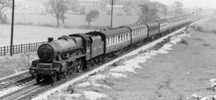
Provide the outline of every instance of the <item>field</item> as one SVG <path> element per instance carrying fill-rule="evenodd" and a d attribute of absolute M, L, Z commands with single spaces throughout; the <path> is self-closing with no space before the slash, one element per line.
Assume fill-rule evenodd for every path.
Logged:
<path fill-rule="evenodd" d="M 214 17 L 208 17 L 210 18 L 206 18 L 206 19 L 201 21 L 197 24 L 193 26 L 195 29 L 201 32 L 216 33 L 215 22 L 216 24 L 216 18 Z"/>
<path fill-rule="evenodd" d="M 14 35 L 14 44 L 26 43 L 35 42 L 47 41 L 48 36 L 49 37 L 53 37 L 56 38 L 60 36 L 75 33 L 81 33 L 86 32 L 91 30 L 83 29 L 74 29 L 56 28 L 49 27 L 31 26 L 21 25 L 17 25 L 15 26 Z M 10 26 L 8 25 L 0 25 L 0 31 L 1 29 L 0 38 L 0 46 L 9 45 L 10 41 Z"/>
<path fill-rule="evenodd" d="M 16 4 L 17 6 L 16 10 L 15 11 L 15 22 L 18 23 L 26 23 L 40 25 L 56 25 L 56 21 L 55 17 L 54 17 L 48 13 L 46 7 L 48 0 L 18 0 Z M 85 20 L 85 15 L 73 15 L 70 13 L 66 13 L 66 17 L 65 24 L 67 26 L 74 26 L 87 25 L 87 23 Z M 117 15 L 114 10 L 113 22 L 114 26 L 129 24 L 136 22 L 138 17 L 134 15 L 132 16 L 124 16 L 126 15 L 121 16 L 117 16 Z M 92 24 L 92 25 L 101 26 L 105 26 L 110 25 L 110 15 L 106 15 L 105 13 L 101 11 L 99 16 Z M 87 9 L 90 10 L 91 8 Z"/>
<path fill-rule="evenodd" d="M 48 36 L 49 37 L 58 37 L 62 35 L 66 35 L 68 34 L 84 32 L 89 31 L 88 29 L 78 29 L 73 27 L 87 26 L 89 26 L 88 25 L 85 19 L 85 15 L 74 15 L 70 13 L 66 13 L 66 18 L 64 26 L 68 27 L 66 29 L 62 26 L 59 28 L 56 27 L 56 21 L 55 17 L 54 17 L 48 13 L 46 11 L 45 5 L 48 0 L 17 0 L 16 2 L 15 17 L 15 22 L 14 43 L 16 44 L 33 42 L 42 41 L 46 41 Z M 136 22 L 138 18 L 138 16 L 118 16 L 114 13 L 113 23 L 114 21 L 113 26 L 117 26 L 131 24 Z M 0 46 L 9 45 L 10 41 L 10 24 L 2 25 L 1 23 L 0 28 Z M 102 11 L 99 16 L 95 21 L 90 24 L 93 26 L 109 26 L 110 24 L 110 16 L 105 14 Z M 11 12 L 9 10 L 8 13 L 8 20 L 10 23 L 11 14 L 10 16 Z"/>
<path fill-rule="evenodd" d="M 49 18 L 50 17 L 41 16 L 46 18 L 40 18 L 40 15 L 38 15 L 33 17 L 27 17 L 32 19 L 28 19 L 29 22 L 25 21 L 22 21 L 22 19 L 18 20 L 23 22 L 21 23 L 33 23 L 35 24 L 25 25 L 15 25 L 14 34 L 14 38 L 15 44 L 26 43 L 40 41 L 46 41 L 47 39 L 47 37 L 58 37 L 62 35 L 65 35 L 75 33 L 80 33 L 87 32 L 94 29 L 87 29 L 69 28 L 65 28 L 61 27 L 59 28 L 55 27 L 55 19 Z M 9 45 L 10 41 L 10 25 L 6 25 L 2 24 L 4 25 L 0 25 L 0 46 L 7 45 Z M 83 26 L 81 25 L 87 26 L 87 23 L 84 21 L 85 17 L 80 15 L 73 15 L 69 22 L 69 18 L 66 22 L 66 26 L 68 24 L 70 24 L 69 27 L 76 27 Z M 135 22 L 136 17 L 122 17 L 118 16 L 118 18 L 114 19 L 115 21 L 114 26 L 125 25 Z M 110 21 L 108 19 L 110 18 L 107 16 L 102 16 L 95 22 L 91 24 L 99 26 L 104 26 L 109 25 Z M 20 16 L 20 18 L 23 18 L 25 16 Z M 30 16 L 32 15 L 27 15 Z M 45 27 L 44 25 L 45 23 Z"/>
<path fill-rule="evenodd" d="M 16 14 L 16 23 L 25 23 L 35 25 L 41 25 L 54 26 L 56 25 L 56 21 L 55 17 L 51 16 L 47 14 Z M 75 15 L 69 14 L 66 16 L 67 18 L 65 22 L 65 26 L 75 26 L 88 25 L 88 24 L 85 19 L 87 17 L 84 15 Z M 137 16 L 117 16 L 117 15 L 113 17 L 113 25 L 115 26 L 126 25 L 131 24 L 136 22 L 138 18 Z M 101 14 L 95 21 L 91 23 L 91 25 L 98 26 L 109 26 L 110 24 L 110 17 L 109 15 Z"/>
<path fill-rule="evenodd" d="M 22 71 L 27 70 L 31 64 L 31 61 L 37 59 L 38 57 L 37 58 L 36 53 L 29 53 L 25 54 L 18 54 L 11 57 L 12 56 L 8 56 L 0 57 L 0 62 L 1 66 L 0 73 L 0 77 L 5 77 L 12 74 Z"/>

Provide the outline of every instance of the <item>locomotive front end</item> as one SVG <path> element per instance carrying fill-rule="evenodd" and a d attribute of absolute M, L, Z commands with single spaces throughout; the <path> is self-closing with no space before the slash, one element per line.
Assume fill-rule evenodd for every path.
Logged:
<path fill-rule="evenodd" d="M 39 76 L 37 75 L 44 76 L 51 76 L 55 74 L 60 71 L 60 68 L 58 67 L 54 67 L 56 66 L 52 63 L 38 63 L 36 67 L 31 67 L 30 69 L 30 73 L 32 73 L 35 77 L 35 75 Z"/>
<path fill-rule="evenodd" d="M 48 43 L 47 44 L 43 44 L 39 47 L 37 52 L 38 54 L 39 60 L 36 60 L 32 62 L 32 66 L 30 68 L 30 74 L 34 77 L 36 77 L 38 81 L 42 79 L 43 77 L 52 76 L 56 76 L 54 75 L 60 71 L 60 67 L 58 66 L 56 65 L 58 64 L 53 63 L 53 60 L 55 56 L 55 51 L 53 47 L 53 46 Z"/>
<path fill-rule="evenodd" d="M 58 79 L 63 75 L 64 77 L 67 71 L 70 67 L 69 64 L 75 64 L 75 62 L 71 61 L 75 58 L 73 57 L 79 56 L 81 56 L 77 54 L 83 54 L 78 51 L 82 48 L 82 43 L 80 38 L 73 38 L 68 36 L 65 36 L 61 37 L 56 40 L 48 41 L 47 43 L 40 45 L 37 51 L 37 52 L 39 59 L 37 60 L 32 61 L 32 65 L 29 70 L 31 75 L 36 78 L 37 82 L 39 82 L 42 80 L 47 80 L 47 78 L 54 80 Z"/>

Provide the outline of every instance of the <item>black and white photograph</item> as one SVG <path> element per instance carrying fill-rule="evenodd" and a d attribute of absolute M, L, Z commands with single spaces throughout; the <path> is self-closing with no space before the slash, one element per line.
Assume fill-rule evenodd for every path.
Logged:
<path fill-rule="evenodd" d="M 0 100 L 216 100 L 216 0 L 0 0 Z"/>

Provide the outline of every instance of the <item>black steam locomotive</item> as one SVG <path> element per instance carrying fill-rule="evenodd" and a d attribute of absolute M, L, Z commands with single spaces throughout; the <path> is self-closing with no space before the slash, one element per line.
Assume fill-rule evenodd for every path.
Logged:
<path fill-rule="evenodd" d="M 93 63 L 103 61 L 103 58 L 108 54 L 124 49 L 124 48 L 135 44 L 142 41 L 164 35 L 170 32 L 185 26 L 191 23 L 193 19 L 189 17 L 183 17 L 173 22 L 162 22 L 164 23 L 156 22 L 146 24 L 134 25 L 124 26 L 113 28 L 109 28 L 99 31 L 94 31 L 82 34 L 73 34 L 66 36 L 59 37 L 56 41 L 51 38 L 49 38 L 47 43 L 43 44 L 39 47 L 37 52 L 39 57 L 39 60 L 32 61 L 32 65 L 30 68 L 30 73 L 36 78 L 37 82 L 48 79 L 55 81 L 62 78 L 62 77 L 66 77 L 70 75 L 75 72 L 81 72 L 88 68 L 87 66 L 89 63 Z"/>

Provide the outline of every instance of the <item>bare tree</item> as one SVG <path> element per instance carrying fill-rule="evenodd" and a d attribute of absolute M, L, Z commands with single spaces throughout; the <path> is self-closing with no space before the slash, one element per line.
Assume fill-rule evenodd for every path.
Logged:
<path fill-rule="evenodd" d="M 99 7 L 101 11 L 108 13 L 107 5 L 111 4 L 110 3 L 109 0 L 100 0 L 100 6 Z"/>
<path fill-rule="evenodd" d="M 145 3 L 140 5 L 141 14 L 139 18 L 138 23 L 144 23 L 151 22 L 157 19 L 159 19 L 159 17 L 157 13 L 158 13 L 158 10 L 155 3 L 153 2 L 147 2 Z"/>
<path fill-rule="evenodd" d="M 70 0 L 70 9 L 75 12 L 79 11 L 81 9 L 79 0 Z"/>
<path fill-rule="evenodd" d="M 129 1 L 128 1 L 123 5 L 123 9 L 126 14 L 127 15 L 131 15 L 132 11 L 132 3 Z"/>
<path fill-rule="evenodd" d="M 47 8 L 47 12 L 53 15 L 56 19 L 57 27 L 60 25 L 60 21 L 62 21 L 63 25 L 65 23 L 65 19 L 66 19 L 65 15 L 68 10 L 69 10 L 68 5 L 70 1 L 68 0 L 49 0 Z"/>
<path fill-rule="evenodd" d="M 158 10 L 158 11 L 160 18 L 163 17 L 167 17 L 168 13 L 168 6 L 164 4 L 159 2 L 155 2 L 155 5 Z"/>
<path fill-rule="evenodd" d="M 0 0 L 0 23 L 4 23 L 3 24 L 7 23 L 7 17 L 6 13 L 7 9 L 12 7 L 12 0 Z"/>
<path fill-rule="evenodd" d="M 88 23 L 88 25 L 90 25 L 92 21 L 93 22 L 99 15 L 99 11 L 95 10 L 91 10 L 86 16 L 86 20 Z"/>
<path fill-rule="evenodd" d="M 173 3 L 174 13 L 175 16 L 179 16 L 183 14 L 184 13 L 183 10 L 183 6 L 184 6 L 182 2 L 177 1 Z"/>

